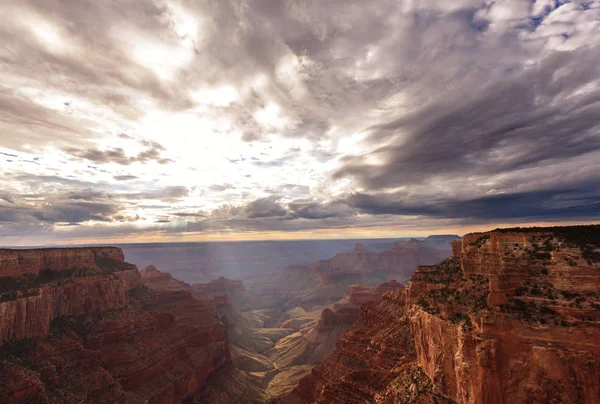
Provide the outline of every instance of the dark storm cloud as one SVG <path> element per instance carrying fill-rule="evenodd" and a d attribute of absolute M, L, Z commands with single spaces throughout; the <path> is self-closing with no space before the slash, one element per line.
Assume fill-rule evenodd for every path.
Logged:
<path fill-rule="evenodd" d="M 280 205 L 277 197 L 267 197 L 265 198 L 258 199 L 247 204 L 244 209 L 244 212 L 247 217 L 251 219 L 258 218 L 274 217 L 278 217 L 285 216 L 287 213 L 283 206 Z"/>
<path fill-rule="evenodd" d="M 461 200 L 443 199 L 429 202 L 418 199 L 410 199 L 401 194 L 354 194 L 340 202 L 346 203 L 351 207 L 357 209 L 362 213 L 377 215 L 389 215 L 418 216 L 459 219 L 473 223 L 482 223 L 499 220 L 505 221 L 526 219 L 531 220 L 552 220 L 558 217 L 564 220 L 573 219 L 596 219 L 600 214 L 600 181 L 568 188 L 492 195 Z"/>
<path fill-rule="evenodd" d="M 38 195 L 33 198 L 13 198 L 13 202 L 9 204 L 0 204 L 0 222 L 7 223 L 26 223 L 30 224 L 41 223 L 66 223 L 77 224 L 89 221 L 112 222 L 111 217 L 119 212 L 123 206 L 104 193 L 91 190 L 83 190 L 79 192 L 74 192 L 63 194 Z"/>
<path fill-rule="evenodd" d="M 352 211 L 342 204 L 336 203 L 323 203 L 307 200 L 299 200 L 288 204 L 291 215 L 295 218 L 309 219 L 313 220 L 318 219 L 323 219 L 339 217 L 347 217 L 353 215 Z"/>
<path fill-rule="evenodd" d="M 15 202 L 15 200 L 13 196 L 6 192 L 2 191 L 1 193 L 0 191 L 0 200 L 2 200 L 11 204 Z"/>
<path fill-rule="evenodd" d="M 297 199 L 291 202 L 286 202 L 282 201 L 280 196 L 275 195 L 257 199 L 242 205 L 235 206 L 229 205 L 224 205 L 208 214 L 198 216 L 207 218 L 207 223 L 212 221 L 221 222 L 227 222 L 231 224 L 241 220 L 248 225 L 252 222 L 256 222 L 254 227 L 261 228 L 260 222 L 264 219 L 270 219 L 270 224 L 277 220 L 290 221 L 313 221 L 318 219 L 341 218 L 347 218 L 353 215 L 354 211 L 349 207 L 347 201 L 340 201 L 325 203 L 308 199 Z M 186 213 L 176 213 L 173 215 L 182 217 L 193 216 Z"/>
<path fill-rule="evenodd" d="M 600 46 L 579 51 L 555 53 L 543 60 L 539 67 L 533 68 L 454 100 L 445 100 L 415 113 L 371 128 L 370 142 L 375 145 L 385 142 L 393 145 L 380 147 L 369 155 L 382 159 L 383 164 L 376 165 L 363 162 L 365 156 L 347 157 L 345 166 L 335 174 L 337 178 L 348 176 L 357 178 L 366 189 L 390 188 L 425 181 L 432 177 L 477 174 L 495 174 L 574 158 L 600 149 L 600 90 L 574 95 L 575 90 L 594 84 L 600 76 L 600 65 L 592 62 L 600 57 Z"/>
<path fill-rule="evenodd" d="M 50 206 L 45 206 L 34 211 L 30 214 L 35 218 L 43 222 L 48 222 L 55 223 L 59 222 L 78 223 L 89 221 L 100 221 L 107 222 L 112 220 L 110 216 L 117 213 L 120 207 L 116 203 L 104 202 L 78 201 L 74 202 L 68 201 L 56 201 Z"/>

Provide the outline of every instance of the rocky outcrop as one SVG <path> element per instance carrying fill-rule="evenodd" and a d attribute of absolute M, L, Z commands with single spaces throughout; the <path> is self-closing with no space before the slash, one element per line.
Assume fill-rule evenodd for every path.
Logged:
<path fill-rule="evenodd" d="M 216 315 L 217 311 L 218 299 L 210 296 L 206 293 L 181 280 L 176 279 L 169 273 L 158 270 L 155 266 L 150 265 L 140 271 L 141 279 L 144 285 L 154 290 L 169 291 L 184 291 L 188 292 L 197 300 L 202 302 L 206 307 L 210 307 L 214 314 Z"/>
<path fill-rule="evenodd" d="M 0 261 L 0 266 L 7 276 L 0 279 L 3 300 L 0 304 L 0 402 L 21 403 L 33 402 L 48 403 L 85 402 L 175 403 L 201 390 L 207 378 L 217 369 L 231 361 L 227 343 L 226 327 L 217 317 L 214 305 L 195 299 L 190 292 L 182 290 L 152 290 L 142 284 L 142 278 L 135 267 L 124 262 L 122 251 L 112 248 L 77 249 L 3 250 L 1 257 L 7 257 L 8 262 Z"/>
<path fill-rule="evenodd" d="M 360 319 L 338 343 L 333 351 L 294 390 L 276 401 L 282 403 L 389 403 L 393 402 L 526 403 L 568 402 L 597 403 L 600 396 L 600 349 L 597 342 L 600 338 L 600 226 L 577 226 L 559 228 L 499 230 L 468 235 L 453 245 L 454 256 L 436 265 L 418 267 L 405 291 L 386 293 L 380 302 L 363 304 Z"/>
<path fill-rule="evenodd" d="M 600 341 L 600 265 L 596 251 L 600 245 L 600 226 L 579 226 L 563 228 L 501 230 L 467 235 L 453 247 L 455 258 L 439 265 L 417 271 L 409 288 L 411 327 L 415 340 L 417 361 L 431 378 L 437 389 L 458 402 L 472 403 L 551 402 L 595 402 L 600 395 L 598 380 L 600 373 L 600 350 L 596 341 Z"/>

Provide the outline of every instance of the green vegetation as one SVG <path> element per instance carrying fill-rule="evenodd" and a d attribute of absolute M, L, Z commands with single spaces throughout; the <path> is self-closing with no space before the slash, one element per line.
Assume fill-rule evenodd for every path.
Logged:
<path fill-rule="evenodd" d="M 449 321 L 453 323 L 454 324 L 461 324 L 462 322 L 463 329 L 466 331 L 470 331 L 473 329 L 473 325 L 471 319 L 468 314 L 466 314 L 462 312 L 454 312 L 448 317 Z"/>
<path fill-rule="evenodd" d="M 579 248 L 584 258 L 591 264 L 596 262 L 600 262 L 600 252 L 594 250 L 600 249 L 600 225 L 581 225 L 579 226 L 549 227 L 511 228 L 499 229 L 493 230 L 499 232 L 521 232 L 525 233 L 544 232 L 552 233 L 555 237 L 568 245 Z"/>
<path fill-rule="evenodd" d="M 384 394 L 385 402 L 404 403 L 418 403 L 423 402 L 429 396 L 433 394 L 433 384 L 431 380 L 419 366 L 415 364 L 409 364 L 397 370 L 400 372 L 397 378 L 392 381 L 388 386 Z"/>
<path fill-rule="evenodd" d="M 478 248 L 482 247 L 485 242 L 490 238 L 490 234 L 488 233 L 486 233 L 476 239 L 472 244 L 474 246 L 477 248 Z"/>
<path fill-rule="evenodd" d="M 448 285 L 461 279 L 462 275 L 462 270 L 459 258 L 451 257 L 438 264 L 430 266 L 421 266 L 425 271 L 415 273 L 413 276 L 413 281 Z"/>
<path fill-rule="evenodd" d="M 533 301 L 513 297 L 509 299 L 509 304 L 503 305 L 499 305 L 500 310 L 504 313 L 509 313 L 513 315 L 517 318 L 524 321 L 532 322 L 536 321 L 542 324 L 550 323 L 551 322 L 556 324 L 560 321 L 564 321 L 564 317 L 560 313 L 549 307 L 544 302 L 540 305 Z"/>

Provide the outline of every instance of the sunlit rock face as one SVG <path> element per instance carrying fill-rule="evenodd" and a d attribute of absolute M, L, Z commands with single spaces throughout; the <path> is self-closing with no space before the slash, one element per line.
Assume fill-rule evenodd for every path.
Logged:
<path fill-rule="evenodd" d="M 135 402 L 175 403 L 200 390 L 212 372 L 230 360 L 225 326 L 217 318 L 214 305 L 194 299 L 191 293 L 183 290 L 152 290 L 143 284 L 139 271 L 133 266 L 124 262 L 122 250 L 114 248 L 77 248 L 79 249 L 1 250 L 0 267 L 4 276 L 0 278 L 0 402 L 20 403 L 35 402 Z"/>
<path fill-rule="evenodd" d="M 405 291 L 385 294 L 382 301 L 363 305 L 359 320 L 337 344 L 335 348 L 292 393 L 282 396 L 278 402 L 287 403 L 329 402 L 334 403 L 442 402 L 446 401 L 464 403 L 569 402 L 596 403 L 600 394 L 598 379 L 600 372 L 600 271 L 600 225 L 537 229 L 509 229 L 467 235 L 453 245 L 454 256 L 436 265 L 418 267 Z"/>

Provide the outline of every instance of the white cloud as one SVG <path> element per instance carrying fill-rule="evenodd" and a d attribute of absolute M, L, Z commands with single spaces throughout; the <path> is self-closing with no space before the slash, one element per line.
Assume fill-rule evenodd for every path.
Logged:
<path fill-rule="evenodd" d="M 241 207 L 274 194 L 285 204 L 306 197 L 324 204 L 358 190 L 368 192 L 381 188 L 426 200 L 437 197 L 461 199 L 551 188 L 552 176 L 543 174 L 542 164 L 579 173 L 576 181 L 596 180 L 582 165 L 594 150 L 598 133 L 590 100 L 598 89 L 594 64 L 598 60 L 600 37 L 599 2 L 567 2 L 516 0 L 404 1 L 380 0 L 367 4 L 359 0 L 273 2 L 269 0 L 204 2 L 166 1 L 71 3 L 69 7 L 57 7 L 58 2 L 25 0 L 0 6 L 2 13 L 10 16 L 0 33 L 0 65 L 4 78 L 0 93 L 0 152 L 1 188 L 17 195 L 48 193 L 52 187 L 68 192 L 91 186 L 118 196 L 123 219 L 109 223 L 81 223 L 102 235 L 102 226 L 131 231 L 185 231 L 185 223 L 199 221 L 200 216 L 178 217 L 168 222 L 160 219 L 178 211 L 211 211 L 225 204 Z M 184 186 L 191 191 L 171 202 L 141 199 L 130 195 L 149 195 L 169 186 Z M 64 179 L 50 184 L 18 181 L 23 175 Z M 565 143 L 560 151 L 539 133 L 552 132 Z M 522 97 L 513 99 L 497 82 Z M 481 172 L 482 161 L 498 169 Z M 163 149 L 153 149 L 143 142 L 157 142 Z M 123 218 L 139 216 L 134 225 Z M 465 169 L 456 180 L 453 170 Z M 579 138 L 586 136 L 587 151 Z M 477 100 L 489 107 L 481 111 Z M 529 166 L 518 166 L 529 157 Z M 486 98 L 486 92 L 500 95 Z"/>

